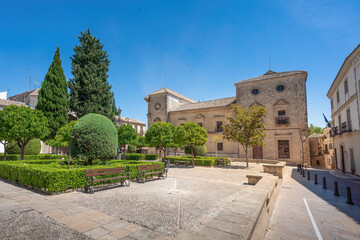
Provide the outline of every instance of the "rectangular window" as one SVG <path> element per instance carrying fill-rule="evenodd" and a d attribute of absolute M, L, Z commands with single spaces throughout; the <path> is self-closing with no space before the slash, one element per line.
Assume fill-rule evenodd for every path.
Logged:
<path fill-rule="evenodd" d="M 202 123 L 198 123 L 199 126 L 202 127 L 203 127 Z"/>
<path fill-rule="evenodd" d="M 222 121 L 217 121 L 216 126 L 216 132 L 222 132 L 223 131 L 222 126 Z"/>
<path fill-rule="evenodd" d="M 290 151 L 289 140 L 278 140 L 278 158 L 290 158 Z"/>
<path fill-rule="evenodd" d="M 331 97 L 331 109 L 333 109 L 333 99 Z"/>
<path fill-rule="evenodd" d="M 345 95 L 349 94 L 348 93 L 348 81 L 347 78 L 344 82 L 344 85 Z"/>
<path fill-rule="evenodd" d="M 340 102 L 339 91 L 336 92 L 337 101 L 338 105 Z"/>
<path fill-rule="evenodd" d="M 223 143 L 217 143 L 217 150 L 222 151 L 223 149 Z"/>

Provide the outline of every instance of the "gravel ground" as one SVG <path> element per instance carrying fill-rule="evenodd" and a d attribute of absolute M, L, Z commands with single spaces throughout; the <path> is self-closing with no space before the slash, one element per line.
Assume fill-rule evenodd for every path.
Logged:
<path fill-rule="evenodd" d="M 35 240 L 50 239 L 54 240 L 59 239 L 68 239 L 85 240 L 92 239 L 87 236 L 72 229 L 49 218 L 48 218 L 33 210 L 28 212 L 17 213 L 10 211 L 0 212 L 0 239 L 5 240 Z"/>
<path fill-rule="evenodd" d="M 203 220 L 216 214 L 217 210 L 223 203 L 236 197 L 243 190 L 248 186 L 243 184 L 247 182 L 246 175 L 252 172 L 257 172 L 262 168 L 262 164 L 251 164 L 248 170 L 241 169 L 244 164 L 239 162 L 237 166 L 230 168 L 212 168 L 198 167 L 194 168 L 176 167 L 170 168 L 167 180 L 152 180 L 148 181 L 144 184 L 138 183 L 132 183 L 130 187 L 119 187 L 97 191 L 93 194 L 87 194 L 76 192 L 69 194 L 65 194 L 67 199 L 82 205 L 139 225 L 170 235 L 175 235 L 179 229 L 184 229 L 191 230 Z"/>

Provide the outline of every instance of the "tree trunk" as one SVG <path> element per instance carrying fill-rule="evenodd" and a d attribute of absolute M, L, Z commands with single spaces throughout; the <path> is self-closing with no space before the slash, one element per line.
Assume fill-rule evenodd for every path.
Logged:
<path fill-rule="evenodd" d="M 24 160 L 24 156 L 25 146 L 21 146 L 21 160 Z"/>
<path fill-rule="evenodd" d="M 124 149 L 124 159 L 126 160 L 127 149 L 125 144 Z"/>
<path fill-rule="evenodd" d="M 161 155 L 162 157 L 161 152 L 161 148 L 159 148 L 159 160 L 162 161 L 162 158 Z"/>
<path fill-rule="evenodd" d="M 248 158 L 248 148 L 246 145 L 245 149 L 246 159 L 246 167 L 248 168 L 249 167 Z"/>
<path fill-rule="evenodd" d="M 194 152 L 193 147 L 191 147 L 192 153 L 192 166 L 194 169 Z"/>
<path fill-rule="evenodd" d="M 216 158 L 217 156 L 217 143 L 216 145 Z"/>
<path fill-rule="evenodd" d="M 7 147 L 7 143 L 2 144 L 4 145 L 4 153 L 3 160 L 6 161 Z"/>
<path fill-rule="evenodd" d="M 117 153 L 116 159 L 119 160 L 120 159 L 121 161 L 121 153 L 120 155 L 121 150 L 121 146 L 119 145 L 118 144 Z"/>
<path fill-rule="evenodd" d="M 167 148 L 164 148 L 164 163 L 166 160 L 166 155 L 167 153 L 166 152 Z"/>
<path fill-rule="evenodd" d="M 88 159 L 88 165 L 92 165 L 92 159 Z"/>

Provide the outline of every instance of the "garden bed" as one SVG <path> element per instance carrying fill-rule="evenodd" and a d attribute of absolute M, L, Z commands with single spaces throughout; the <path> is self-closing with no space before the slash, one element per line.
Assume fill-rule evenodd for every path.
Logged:
<path fill-rule="evenodd" d="M 67 161 L 56 159 L 47 159 L 43 160 L 40 159 L 36 160 L 12 161 L 0 161 L 0 177 L 32 188 L 41 190 L 48 193 L 52 193 L 65 191 L 69 189 L 76 189 L 83 188 L 86 182 L 85 169 L 114 168 L 124 166 L 126 172 L 130 172 L 130 178 L 134 180 L 137 176 L 137 165 L 156 164 L 151 162 L 134 161 L 112 160 L 106 161 L 105 164 L 100 164 L 88 166 L 78 165 L 73 165 L 77 161 L 69 160 L 71 164 L 67 164 Z M 97 176 L 100 178 L 106 178 L 110 175 L 105 176 Z M 116 180 L 105 182 L 108 183 L 116 182 Z M 118 174 L 112 174 L 113 177 L 120 175 Z M 160 163 L 163 168 L 165 163 Z"/>
<path fill-rule="evenodd" d="M 214 157 L 199 156 L 194 158 L 194 162 L 195 166 L 215 166 L 219 163 L 217 163 L 217 159 L 220 159 L 220 158 Z M 171 164 L 174 164 L 176 160 L 177 161 L 188 161 L 190 166 L 192 163 L 192 157 L 190 156 L 182 156 L 178 157 L 172 156 L 167 156 L 166 159 L 170 161 Z M 226 160 L 227 162 L 228 158 L 221 158 L 222 159 Z"/>
<path fill-rule="evenodd" d="M 48 160 L 49 159 L 60 159 L 65 158 L 63 159 L 68 159 L 68 156 L 66 155 L 47 154 L 38 154 L 36 155 L 26 155 L 24 156 L 24 160 L 37 160 L 44 159 Z M 22 160 L 21 159 L 21 155 L 19 154 L 7 154 L 6 157 L 6 161 Z M 3 153 L 0 153 L 0 160 L 2 160 L 4 155 Z"/>

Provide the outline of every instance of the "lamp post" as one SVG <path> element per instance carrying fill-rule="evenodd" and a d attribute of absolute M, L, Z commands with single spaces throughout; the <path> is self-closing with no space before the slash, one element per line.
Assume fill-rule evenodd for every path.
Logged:
<path fill-rule="evenodd" d="M 301 136 L 301 140 L 302 152 L 302 167 L 304 167 L 304 152 L 303 143 L 304 143 L 306 139 L 304 135 L 302 138 Z"/>
<path fill-rule="evenodd" d="M 117 159 L 120 159 L 121 161 L 121 147 L 122 146 L 118 145 L 118 150 Z M 121 126 L 121 114 L 122 110 L 119 106 L 118 110 L 119 118 L 119 126 Z"/>

